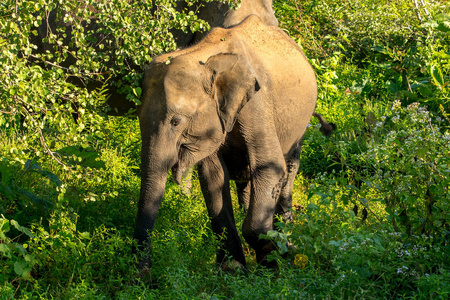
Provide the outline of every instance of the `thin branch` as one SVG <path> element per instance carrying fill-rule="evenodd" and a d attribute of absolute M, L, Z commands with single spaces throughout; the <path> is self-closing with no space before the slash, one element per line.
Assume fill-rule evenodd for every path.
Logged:
<path fill-rule="evenodd" d="M 38 132 L 40 136 L 40 140 L 42 145 L 43 145 L 45 151 L 62 166 L 66 166 L 65 163 L 60 160 L 55 154 L 56 154 L 60 155 L 56 152 L 51 151 L 51 150 L 48 146 L 45 140 L 45 138 L 39 126 L 38 128 Z"/>
<path fill-rule="evenodd" d="M 423 0 L 420 0 L 421 5 L 422 3 L 423 9 L 424 11 L 427 16 L 428 17 L 429 17 L 429 13 Z"/>
<path fill-rule="evenodd" d="M 419 0 L 420 2 L 420 6 L 417 0 L 413 0 L 413 1 L 415 8 L 416 14 L 420 22 L 424 21 L 423 20 L 420 14 L 420 12 L 421 8 L 419 7 L 421 6 L 426 16 L 429 18 L 430 15 L 427 9 L 425 2 L 423 0 Z"/>
<path fill-rule="evenodd" d="M 70 69 L 59 65 L 51 62 L 49 61 L 43 60 L 41 61 L 52 66 L 68 71 L 70 71 Z M 42 59 L 37 56 L 33 54 L 28 55 L 36 59 L 40 60 Z"/>
<path fill-rule="evenodd" d="M 36 59 L 40 60 L 46 64 L 62 69 L 70 72 L 74 72 L 69 68 L 59 65 L 46 60 L 42 60 L 37 56 L 33 54 L 28 55 Z M 70 74 L 70 76 L 75 76 L 79 75 L 79 76 L 98 75 L 106 75 L 110 73 L 110 71 L 106 71 L 104 72 L 93 73 L 91 72 L 86 72 L 75 74 L 77 73 Z"/>
<path fill-rule="evenodd" d="M 46 152 L 58 163 L 63 166 L 66 166 L 66 164 L 59 159 L 55 154 L 60 155 L 57 153 L 52 151 L 46 142 L 44 135 L 40 127 L 41 126 L 35 126 L 37 127 L 37 131 L 39 135 L 39 137 L 41 144 Z M 31 114 L 28 111 L 24 106 L 23 109 L 23 110 L 28 117 L 32 118 Z"/>
<path fill-rule="evenodd" d="M 358 201 L 371 213 L 372 213 L 379 222 L 382 223 L 382 221 L 369 207 L 360 200 Z"/>
<path fill-rule="evenodd" d="M 405 71 L 405 76 L 408 87 L 408 91 L 412 93 L 413 93 L 410 82 L 409 78 L 406 72 L 406 69 Z"/>
<path fill-rule="evenodd" d="M 16 114 L 17 113 L 13 110 L 9 111 L 6 111 L 0 110 L 0 113 L 14 115 L 12 114 Z"/>
<path fill-rule="evenodd" d="M 422 18 L 420 14 L 420 10 L 418 4 L 416 0 L 413 0 L 414 6 L 415 6 L 415 10 L 417 17 L 418 18 L 420 22 L 422 22 Z"/>
<path fill-rule="evenodd" d="M 296 8 L 299 13 L 300 19 L 309 35 L 310 35 L 314 43 L 322 52 L 325 56 L 328 56 L 326 52 L 322 47 L 317 41 L 314 36 L 309 30 L 304 20 L 303 19 L 300 9 L 299 9 L 297 1 L 295 1 Z"/>

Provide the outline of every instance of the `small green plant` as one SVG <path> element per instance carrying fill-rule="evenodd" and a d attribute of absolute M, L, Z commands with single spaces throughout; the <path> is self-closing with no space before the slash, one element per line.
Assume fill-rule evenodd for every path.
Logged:
<path fill-rule="evenodd" d="M 26 240 L 34 237 L 33 233 L 27 228 L 22 226 L 16 221 L 7 219 L 2 215 L 0 215 L 0 257 L 3 262 L 1 269 L 2 279 L 0 282 L 1 285 L 5 285 L 10 280 L 15 281 L 17 276 L 22 279 L 28 280 L 32 279 L 31 273 L 32 269 L 35 265 L 39 264 L 39 260 L 35 256 L 27 250 L 29 244 L 26 242 L 21 242 L 21 240 Z M 7 237 L 14 229 L 17 234 L 14 238 Z"/>

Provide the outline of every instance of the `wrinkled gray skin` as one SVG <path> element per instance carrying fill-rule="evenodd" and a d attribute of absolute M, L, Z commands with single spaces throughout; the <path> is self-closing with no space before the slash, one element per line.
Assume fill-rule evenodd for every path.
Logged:
<path fill-rule="evenodd" d="M 247 211 L 249 207 L 251 190 L 251 185 L 246 181 L 235 181 L 237 191 L 239 206 L 246 211 Z M 336 130 L 337 126 L 333 123 L 325 121 L 327 120 L 323 116 L 318 113 L 314 112 L 312 116 L 316 117 L 321 125 L 320 129 L 319 129 L 322 134 L 326 136 L 329 136 Z M 284 220 L 288 222 L 291 221 L 291 216 L 290 212 L 283 216 Z M 290 197 L 290 203 L 292 200 L 292 194 L 288 194 L 284 197 Z M 299 151 L 300 153 L 300 148 Z"/>
<path fill-rule="evenodd" d="M 278 22 L 274 14 L 272 7 L 272 0 L 242 0 L 239 8 L 235 10 L 230 9 L 228 5 L 215 1 L 207 3 L 202 2 L 189 8 L 184 1 L 179 1 L 176 8 L 179 12 L 187 9 L 196 11 L 199 18 L 204 20 L 210 24 L 211 28 L 216 27 L 230 27 L 239 23 L 246 17 L 251 14 L 258 15 L 265 24 L 270 25 L 278 26 Z M 71 29 L 72 23 L 65 23 L 61 20 L 56 20 L 56 10 L 52 10 L 37 29 L 38 37 L 32 37 L 32 42 L 38 46 L 38 52 L 53 51 L 53 46 L 42 42 L 43 38 L 47 37 L 50 32 L 55 32 L 57 26 L 66 28 L 66 36 L 64 44 L 67 45 L 71 39 Z M 111 108 L 110 115 L 124 115 L 131 109 L 136 109 L 135 104 L 125 99 L 124 95 L 119 93 L 115 85 L 111 84 L 108 89 L 108 99 L 107 103 Z M 173 29 L 171 31 L 177 44 L 178 48 L 184 48 L 199 41 L 207 33 L 194 33 L 190 32 L 184 33 L 183 31 Z M 89 90 L 93 90 L 102 86 L 102 82 L 91 81 L 85 82 L 76 77 L 72 77 L 68 79 L 73 83 L 80 86 L 86 86 Z M 83 23 L 86 31 L 91 30 L 95 32 L 99 32 L 97 37 L 100 41 L 102 37 L 99 29 L 99 25 L 94 18 L 89 24 Z M 64 62 L 63 67 L 67 67 L 75 62 L 74 58 L 70 57 Z M 155 0 L 152 0 L 153 10 L 159 9 Z M 135 69 L 140 71 L 140 66 L 134 66 L 130 60 L 128 64 Z M 117 78 L 111 78 L 109 82 L 116 82 Z M 113 60 L 110 67 L 112 67 Z"/>
<path fill-rule="evenodd" d="M 248 205 L 242 230 L 244 238 L 255 251 L 257 260 L 260 264 L 267 264 L 266 257 L 274 247 L 270 241 L 259 239 L 259 235 L 273 229 L 273 217 L 277 214 L 287 220 L 291 219 L 292 193 L 293 183 L 298 169 L 302 136 L 314 111 L 317 95 L 317 88 L 315 74 L 300 48 L 278 27 L 264 25 L 258 17 L 250 16 L 239 25 L 229 29 L 215 28 L 198 44 L 190 48 L 157 57 L 146 67 L 143 87 L 142 104 L 138 111 L 142 140 L 141 189 L 134 235 L 144 256 L 139 265 L 141 271 L 150 268 L 150 244 L 149 235 L 153 229 L 164 192 L 169 170 L 178 184 L 183 174 L 193 165 L 197 164 L 201 186 L 213 230 L 216 235 L 223 237 L 221 246 L 217 252 L 217 264 L 222 265 L 231 255 L 232 263 L 245 266 L 245 260 L 239 236 L 235 225 L 231 200 L 229 180 L 235 180 L 239 188 L 248 192 Z"/>

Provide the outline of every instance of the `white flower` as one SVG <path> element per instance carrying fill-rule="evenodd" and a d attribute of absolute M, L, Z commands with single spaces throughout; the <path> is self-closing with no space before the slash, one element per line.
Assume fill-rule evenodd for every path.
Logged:
<path fill-rule="evenodd" d="M 399 109 L 401 106 L 401 101 L 399 100 L 395 100 L 393 103 L 392 108 L 390 109 L 394 110 Z"/>
<path fill-rule="evenodd" d="M 407 106 L 407 110 L 417 110 L 420 104 L 421 103 L 415 102 L 413 103 L 412 103 Z"/>

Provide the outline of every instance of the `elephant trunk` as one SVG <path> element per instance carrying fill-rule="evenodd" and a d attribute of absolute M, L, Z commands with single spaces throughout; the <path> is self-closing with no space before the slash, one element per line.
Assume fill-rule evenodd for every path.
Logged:
<path fill-rule="evenodd" d="M 143 260 L 140 265 L 145 261 L 145 265 L 150 265 L 150 235 L 153 229 L 158 213 L 164 193 L 169 170 L 177 161 L 178 156 L 175 145 L 173 151 L 168 151 L 167 146 L 161 146 L 165 142 L 158 138 L 147 138 L 143 142 L 141 156 L 141 183 L 140 196 L 137 215 L 134 232 L 134 237 L 138 243 L 138 251 L 144 251 Z"/>

